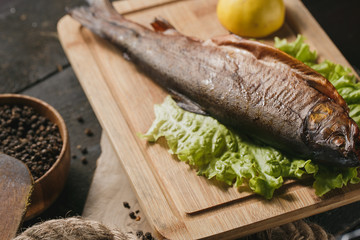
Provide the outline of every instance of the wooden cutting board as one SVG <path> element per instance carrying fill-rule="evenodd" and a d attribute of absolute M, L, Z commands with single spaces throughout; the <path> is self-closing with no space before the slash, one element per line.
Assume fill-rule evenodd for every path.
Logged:
<path fill-rule="evenodd" d="M 153 104 L 163 103 L 166 93 L 147 77 L 137 71 L 134 65 L 123 58 L 121 52 L 114 46 L 94 35 L 67 15 L 58 24 L 59 36 L 64 49 L 92 106 L 118 157 L 127 174 L 148 221 L 159 234 L 169 239 L 227 239 L 246 235 L 312 215 L 356 201 L 360 199 L 360 185 L 353 185 L 334 191 L 322 198 L 318 198 L 308 182 L 300 181 L 286 185 L 276 192 L 275 197 L 269 201 L 246 191 L 226 187 L 215 181 L 197 176 L 195 170 L 169 154 L 165 141 L 159 141 L 159 144 L 149 144 L 144 140 L 139 138 L 137 134 L 146 132 L 154 119 Z M 218 22 L 215 11 L 217 0 L 156 0 L 150 1 L 132 0 L 115 3 L 116 8 L 128 18 L 147 26 L 156 17 L 160 16 L 166 19 L 184 34 L 204 39 L 228 33 Z M 294 41 L 298 33 L 305 35 L 308 43 L 319 53 L 321 58 L 325 58 L 341 64 L 349 66 L 346 60 L 299 0 L 285 0 L 287 11 L 286 23 L 277 33 L 263 40 L 271 45 L 274 35 Z"/>

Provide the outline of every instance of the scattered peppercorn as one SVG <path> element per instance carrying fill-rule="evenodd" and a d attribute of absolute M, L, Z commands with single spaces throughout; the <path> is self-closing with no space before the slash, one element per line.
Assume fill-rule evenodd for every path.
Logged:
<path fill-rule="evenodd" d="M 128 202 L 123 202 L 123 206 L 126 208 L 130 209 L 130 206 Z"/>
<path fill-rule="evenodd" d="M 145 238 L 149 240 L 153 239 L 153 238 L 150 232 L 146 232 L 144 236 L 147 237 Z"/>
<path fill-rule="evenodd" d="M 83 154 L 87 154 L 88 152 L 87 148 L 85 147 L 84 146 L 81 150 L 82 155 Z"/>
<path fill-rule="evenodd" d="M 84 130 L 84 133 L 88 136 L 93 136 L 94 135 L 91 129 L 87 128 Z"/>
<path fill-rule="evenodd" d="M 80 123 L 84 123 L 84 120 L 82 116 L 78 116 L 77 119 L 78 122 Z"/>
<path fill-rule="evenodd" d="M 86 158 L 87 157 L 82 157 L 81 160 L 82 164 L 86 165 L 88 162 Z"/>
<path fill-rule="evenodd" d="M 36 180 L 46 173 L 51 167 L 58 157 L 61 151 L 62 145 L 63 144 L 59 130 L 57 126 L 49 120 L 35 111 L 32 107 L 21 105 L 6 105 L 0 105 L 0 151 L 6 154 L 16 158 L 24 162 L 28 167 L 35 181 Z"/>
<path fill-rule="evenodd" d="M 142 230 L 138 230 L 136 233 L 137 238 L 144 240 L 156 240 L 152 235 L 150 232 L 146 232 L 145 235 Z"/>
<path fill-rule="evenodd" d="M 73 159 L 76 159 L 77 157 L 74 153 L 72 156 Z"/>
<path fill-rule="evenodd" d="M 136 216 L 135 222 L 136 221 L 140 221 L 141 219 L 141 217 L 140 216 Z"/>
<path fill-rule="evenodd" d="M 143 236 L 143 231 L 139 230 L 136 232 L 136 236 L 139 238 Z"/>
<path fill-rule="evenodd" d="M 137 214 L 141 211 L 138 210 L 136 210 L 135 213 Z"/>
<path fill-rule="evenodd" d="M 134 212 L 130 212 L 129 215 L 131 219 L 136 219 L 136 216 Z"/>

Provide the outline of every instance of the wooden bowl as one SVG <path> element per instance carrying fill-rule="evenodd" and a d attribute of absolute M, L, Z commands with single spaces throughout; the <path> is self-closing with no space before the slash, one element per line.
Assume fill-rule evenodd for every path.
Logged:
<path fill-rule="evenodd" d="M 62 148 L 58 158 L 51 167 L 45 174 L 35 181 L 32 194 L 30 200 L 30 205 L 28 206 L 26 214 L 24 218 L 25 221 L 37 216 L 45 210 L 54 202 L 61 192 L 64 186 L 68 173 L 70 165 L 70 149 L 68 132 L 64 121 L 59 113 L 51 106 L 42 100 L 28 96 L 16 94 L 0 94 L 0 105 L 8 104 L 9 105 L 25 105 L 33 108 L 38 113 L 57 125 L 63 142 Z"/>

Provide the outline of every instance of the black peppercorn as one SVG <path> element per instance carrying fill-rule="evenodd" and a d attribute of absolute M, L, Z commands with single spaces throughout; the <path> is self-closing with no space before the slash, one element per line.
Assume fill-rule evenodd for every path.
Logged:
<path fill-rule="evenodd" d="M 131 219 L 136 219 L 136 216 L 134 212 L 130 212 L 129 215 Z"/>
<path fill-rule="evenodd" d="M 18 105 L 0 105 L 0 151 L 24 162 L 29 168 L 35 181 L 42 176 L 53 164 L 59 156 L 62 146 L 62 141 L 60 133 L 57 126 L 49 120 L 38 113 L 32 108 L 28 106 Z"/>
<path fill-rule="evenodd" d="M 136 232 L 136 236 L 139 238 L 141 238 L 143 235 L 143 231 L 140 230 Z"/>
<path fill-rule="evenodd" d="M 126 208 L 130 209 L 130 206 L 128 202 L 123 202 L 123 206 Z"/>

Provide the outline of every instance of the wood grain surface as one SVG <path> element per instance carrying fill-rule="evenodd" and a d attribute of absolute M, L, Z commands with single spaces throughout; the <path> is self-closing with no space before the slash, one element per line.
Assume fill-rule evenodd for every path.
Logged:
<path fill-rule="evenodd" d="M 56 23 L 65 13 L 65 6 L 71 7 L 86 2 L 82 0 L 68 0 L 54 1 L 50 4 L 45 0 L 0 0 L 0 27 L 1 31 L 0 38 L 0 83 L 0 92 L 18 92 L 40 81 L 57 72 L 59 68 L 66 66 L 68 62 L 65 55 L 60 46 L 56 30 Z"/>
<path fill-rule="evenodd" d="M 27 208 L 29 199 L 33 188 L 33 179 L 28 169 L 24 163 L 14 158 L 4 154 L 0 154 L 0 199 L 1 203 L 0 208 L 0 227 L 1 239 L 5 240 L 9 240 L 14 238 L 22 221 Z"/>
<path fill-rule="evenodd" d="M 245 235 L 321 212 L 359 200 L 359 185 L 353 185 L 334 192 L 321 199 L 315 196 L 313 189 L 303 182 L 291 184 L 278 191 L 274 199 L 268 201 L 254 195 L 231 188 L 225 188 L 217 183 L 196 175 L 194 170 L 184 163 L 178 161 L 169 154 L 165 143 L 150 145 L 136 135 L 146 131 L 154 118 L 153 105 L 162 102 L 166 93 L 145 76 L 137 71 L 133 65 L 122 58 L 121 52 L 115 47 L 86 30 L 69 17 L 65 17 L 60 21 L 58 28 L 63 47 L 104 129 L 108 135 L 116 153 L 136 192 L 139 201 L 151 225 L 164 237 L 174 239 L 232 238 Z M 167 19 L 182 33 L 204 39 L 227 33 L 217 21 L 215 12 L 216 0 L 211 0 L 158 2 L 152 7 L 147 4 L 141 9 L 141 1 L 134 0 L 131 5 L 126 1 L 117 3 L 118 11 L 125 13 L 127 17 L 147 26 L 155 16 L 161 16 Z M 276 35 L 290 39 L 294 39 L 298 33 L 305 35 L 310 45 L 320 53 L 322 57 L 349 66 L 346 60 L 300 2 L 296 0 L 286 0 L 287 16 L 286 24 Z M 266 42 L 270 43 L 271 38 L 267 38 Z M 133 3 L 136 9 L 130 9 Z"/>

